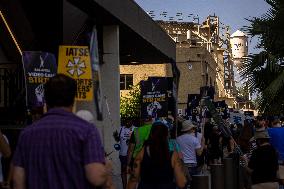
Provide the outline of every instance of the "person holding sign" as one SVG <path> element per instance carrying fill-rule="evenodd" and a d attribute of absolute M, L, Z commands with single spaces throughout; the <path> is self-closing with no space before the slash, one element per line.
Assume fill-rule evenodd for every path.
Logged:
<path fill-rule="evenodd" d="M 14 185 L 14 189 L 28 188 L 31 189 L 39 189 L 43 188 L 62 189 L 79 188 L 90 189 L 96 186 L 104 186 L 108 188 L 109 169 L 105 159 L 104 151 L 98 130 L 90 123 L 78 117 L 72 113 L 77 87 L 75 80 L 63 74 L 58 74 L 49 80 L 44 86 L 46 103 L 48 111 L 41 119 L 24 129 L 21 133 L 17 147 L 13 158 L 14 170 L 13 175 Z"/>

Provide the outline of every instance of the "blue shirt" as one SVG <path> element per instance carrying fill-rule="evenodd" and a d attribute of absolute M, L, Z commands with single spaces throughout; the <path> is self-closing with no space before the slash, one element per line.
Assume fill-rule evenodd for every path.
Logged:
<path fill-rule="evenodd" d="M 180 147 L 178 143 L 177 143 L 175 139 L 169 139 L 168 143 L 169 145 L 169 149 L 171 152 L 176 151 L 176 152 L 180 152 Z"/>
<path fill-rule="evenodd" d="M 277 159 L 284 161 L 284 128 L 279 127 L 275 127 L 273 128 L 269 128 L 268 131 L 270 137 L 270 141 L 271 145 L 275 148 L 278 153 L 278 157 L 280 157 Z"/>
<path fill-rule="evenodd" d="M 49 111 L 38 121 L 24 129 L 21 133 L 16 151 L 13 160 L 14 165 L 25 169 L 27 186 L 28 189 L 85 189 L 94 188 L 87 180 L 85 174 L 84 165 L 95 162 L 104 163 L 104 152 L 99 133 L 95 126 L 83 120 L 72 113 L 59 108 L 56 108 Z"/>

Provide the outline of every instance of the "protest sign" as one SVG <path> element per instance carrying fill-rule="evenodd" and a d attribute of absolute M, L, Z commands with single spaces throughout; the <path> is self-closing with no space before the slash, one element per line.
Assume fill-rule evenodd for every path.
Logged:
<path fill-rule="evenodd" d="M 58 73 L 61 73 L 69 76 L 75 79 L 77 83 L 77 89 L 76 100 L 79 101 L 92 101 L 93 99 L 93 87 L 92 74 L 92 70 L 90 62 L 90 57 L 89 50 L 88 46 L 60 46 L 59 48 Z"/>
<path fill-rule="evenodd" d="M 52 54 L 47 52 L 33 51 L 24 51 L 22 56 L 22 60 L 24 68 L 26 84 L 26 100 L 28 108 L 34 109 L 33 108 L 43 107 L 44 105 L 44 85 L 48 80 L 50 78 L 56 75 L 57 71 L 57 68 L 55 56 Z"/>
<path fill-rule="evenodd" d="M 144 118 L 148 116 L 151 116 L 152 118 L 167 117 L 168 115 L 168 105 L 167 84 L 167 78 L 163 77 L 153 77 L 155 78 L 150 78 L 146 81 L 141 81 L 141 93 L 142 97 L 141 112 L 141 117 Z"/>

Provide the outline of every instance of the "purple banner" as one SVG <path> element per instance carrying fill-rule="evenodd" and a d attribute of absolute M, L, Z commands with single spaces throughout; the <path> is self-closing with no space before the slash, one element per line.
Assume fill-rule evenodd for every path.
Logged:
<path fill-rule="evenodd" d="M 44 85 L 48 80 L 50 78 L 56 75 L 57 73 L 57 67 L 56 60 L 54 55 L 50 53 L 37 51 L 24 51 L 22 57 L 23 65 L 25 73 L 26 85 L 26 101 L 28 108 L 42 107 L 44 104 Z"/>

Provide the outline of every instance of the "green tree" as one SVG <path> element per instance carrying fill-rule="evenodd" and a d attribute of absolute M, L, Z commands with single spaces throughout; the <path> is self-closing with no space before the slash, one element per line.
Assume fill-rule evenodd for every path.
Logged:
<path fill-rule="evenodd" d="M 252 100 L 253 106 L 257 109 L 259 109 L 260 101 L 262 99 L 261 94 L 259 94 L 256 96 L 257 97 Z"/>
<path fill-rule="evenodd" d="M 140 110 L 141 98 L 141 94 L 140 85 L 138 84 L 139 85 L 132 86 L 130 90 L 128 95 L 122 96 L 120 98 L 120 113 L 121 119 L 135 119 L 140 117 Z"/>
<path fill-rule="evenodd" d="M 245 84 L 244 86 L 238 87 L 237 88 L 237 96 L 243 100 L 246 101 L 250 100 L 249 99 L 249 91 L 247 86 Z"/>
<path fill-rule="evenodd" d="M 284 0 L 265 0 L 271 7 L 265 14 L 260 17 L 256 17 L 252 19 L 246 19 L 250 22 L 250 26 L 246 26 L 244 29 L 251 37 L 258 37 L 259 40 L 256 48 L 259 48 L 261 52 L 249 55 L 243 66 L 241 68 L 241 72 L 243 76 L 248 78 L 247 84 L 251 92 L 256 92 L 260 94 L 258 100 L 259 106 L 259 110 L 265 114 L 280 114 L 283 112 L 284 96 L 284 65 L 283 61 L 284 55 L 284 25 L 281 23 L 284 23 Z"/>

